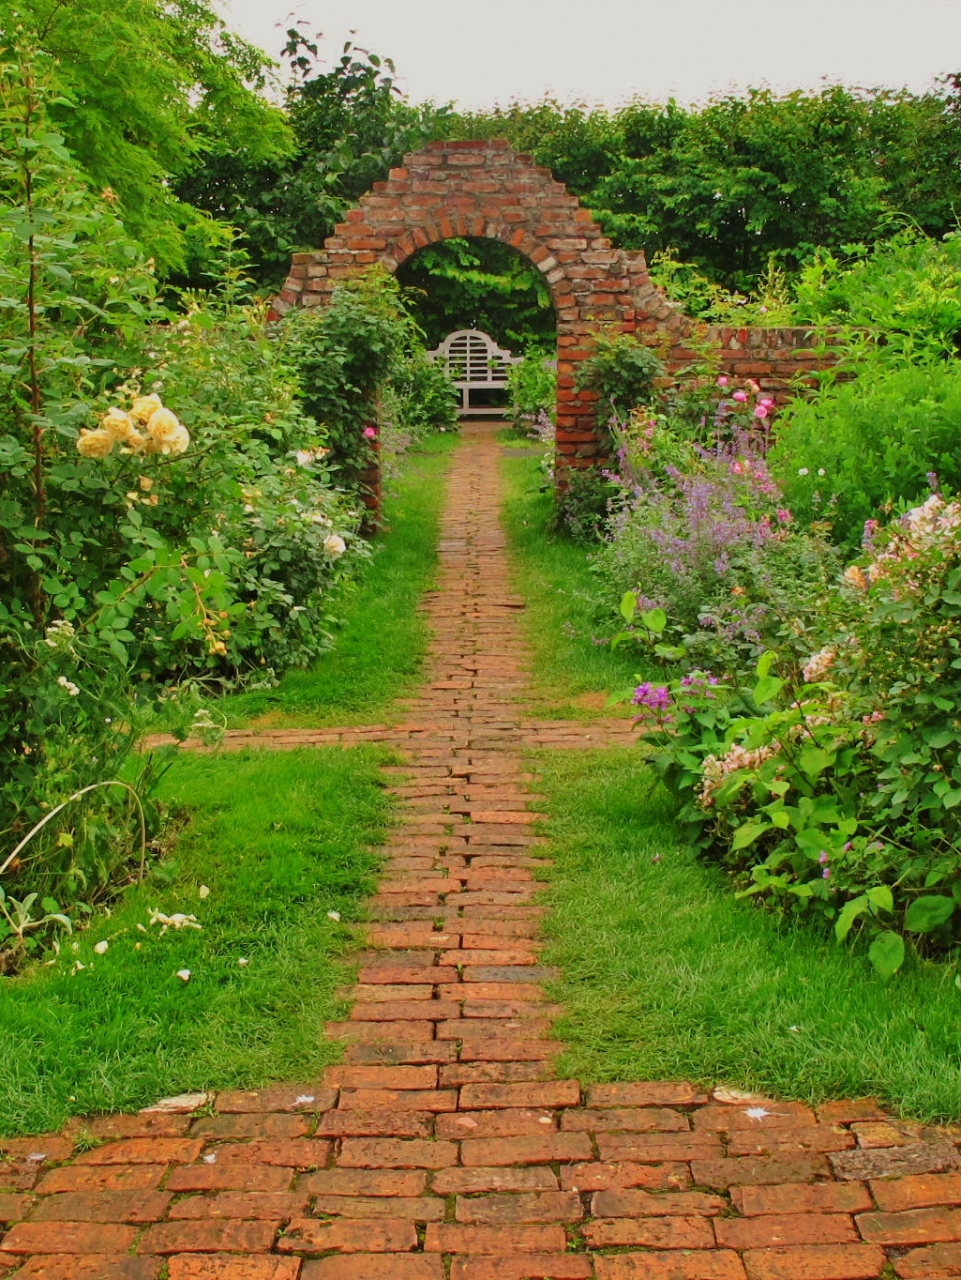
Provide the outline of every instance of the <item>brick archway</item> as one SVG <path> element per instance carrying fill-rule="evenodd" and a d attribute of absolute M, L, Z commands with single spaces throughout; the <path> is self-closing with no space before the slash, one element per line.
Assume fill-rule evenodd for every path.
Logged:
<path fill-rule="evenodd" d="M 543 273 L 556 313 L 558 357 L 557 466 L 591 466 L 604 450 L 594 418 L 594 395 L 574 389 L 577 363 L 591 354 L 591 334 L 599 323 L 612 323 L 665 349 L 670 369 L 678 369 L 695 357 L 685 342 L 696 333 L 700 344 L 717 345 L 720 369 L 732 375 L 754 377 L 779 400 L 785 396 L 791 377 L 825 363 L 824 355 L 811 350 L 811 332 L 804 329 L 736 329 L 698 325 L 650 282 L 644 252 L 614 248 L 581 202 L 529 156 L 514 152 L 505 140 L 432 142 L 423 151 L 410 155 L 352 209 L 320 251 L 293 254 L 290 273 L 273 307 L 280 314 L 295 306 L 322 306 L 339 283 L 378 263 L 391 273 L 422 247 L 450 237 L 499 239 L 524 255 Z"/>

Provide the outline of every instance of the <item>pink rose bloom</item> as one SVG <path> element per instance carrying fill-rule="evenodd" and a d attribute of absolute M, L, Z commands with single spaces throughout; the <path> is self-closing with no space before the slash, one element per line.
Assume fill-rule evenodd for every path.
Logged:
<path fill-rule="evenodd" d="M 759 401 L 760 404 L 768 408 L 773 407 L 774 403 L 773 398 L 769 397 L 762 397 Z"/>
<path fill-rule="evenodd" d="M 764 419 L 768 417 L 768 408 L 763 403 L 759 403 L 754 410 L 754 417 L 760 419 Z"/>
<path fill-rule="evenodd" d="M 738 391 L 734 392 L 732 398 L 736 401 L 740 403 L 746 402 L 748 398 L 747 393 L 739 389 Z"/>
<path fill-rule="evenodd" d="M 375 427 L 371 426 L 364 427 L 363 436 L 368 439 L 375 439 L 377 434 Z"/>
<path fill-rule="evenodd" d="M 717 386 L 722 388 L 728 385 L 728 380 L 727 376 L 722 375 L 717 378 Z"/>

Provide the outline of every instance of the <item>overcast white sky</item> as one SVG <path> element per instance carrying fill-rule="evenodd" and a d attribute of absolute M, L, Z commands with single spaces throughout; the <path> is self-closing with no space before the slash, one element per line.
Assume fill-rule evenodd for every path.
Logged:
<path fill-rule="evenodd" d="M 323 55 L 333 63 L 346 39 L 395 61 L 401 85 L 413 100 L 457 101 L 462 106 L 489 106 L 515 97 L 533 101 L 547 93 L 563 99 L 615 105 L 634 94 L 659 101 L 673 95 L 684 102 L 704 100 L 714 90 L 765 83 L 777 89 L 816 88 L 824 78 L 855 86 L 928 87 L 937 75 L 961 69 L 961 0 L 293 0 L 219 0 L 229 26 L 277 56 L 290 15 L 305 18 L 309 32 L 324 32 Z"/>

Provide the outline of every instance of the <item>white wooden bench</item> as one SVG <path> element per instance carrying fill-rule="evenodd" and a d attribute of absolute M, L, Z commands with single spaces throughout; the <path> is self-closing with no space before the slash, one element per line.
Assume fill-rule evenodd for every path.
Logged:
<path fill-rule="evenodd" d="M 447 375 L 461 394 L 461 404 L 458 409 L 458 416 L 479 415 L 504 415 L 504 407 L 471 404 L 471 391 L 506 389 L 509 366 L 520 363 L 522 357 L 513 357 L 509 351 L 499 348 L 491 337 L 482 331 L 470 329 L 456 331 L 447 336 L 436 349 L 427 353 L 429 359 L 442 361 Z"/>

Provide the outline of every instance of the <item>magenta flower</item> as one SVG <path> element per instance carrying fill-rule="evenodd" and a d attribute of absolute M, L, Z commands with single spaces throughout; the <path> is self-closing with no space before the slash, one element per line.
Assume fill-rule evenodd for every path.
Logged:
<path fill-rule="evenodd" d="M 787 524 L 791 522 L 792 516 L 789 510 L 780 507 L 776 512 L 776 517 L 780 524 Z"/>
<path fill-rule="evenodd" d="M 734 392 L 732 398 L 739 403 L 743 403 L 747 401 L 748 397 L 747 393 L 739 389 L 738 391 Z"/>
<path fill-rule="evenodd" d="M 366 426 L 363 431 L 363 436 L 368 439 L 372 439 L 376 438 L 377 433 L 375 428 L 372 426 Z"/>
<path fill-rule="evenodd" d="M 727 386 L 729 380 L 726 375 L 722 375 L 717 378 L 717 386 L 722 388 Z"/>
<path fill-rule="evenodd" d="M 765 419 L 768 417 L 769 411 L 767 407 L 763 404 L 759 402 L 756 406 L 753 412 L 753 416 L 758 419 Z"/>

